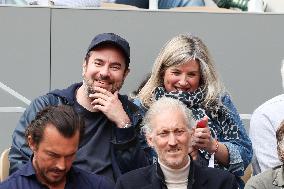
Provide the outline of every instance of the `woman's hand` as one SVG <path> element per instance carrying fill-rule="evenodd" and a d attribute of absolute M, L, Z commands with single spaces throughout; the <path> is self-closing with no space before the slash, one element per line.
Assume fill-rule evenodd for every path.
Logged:
<path fill-rule="evenodd" d="M 197 125 L 192 136 L 192 146 L 196 149 L 202 149 L 210 153 L 211 154 L 215 153 L 214 154 L 215 159 L 221 164 L 225 166 L 228 166 L 229 162 L 229 153 L 227 147 L 223 144 L 212 138 L 210 130 L 208 126 L 208 117 L 204 117 L 201 121 L 203 122 L 201 123 L 197 123 Z"/>
<path fill-rule="evenodd" d="M 191 146 L 189 148 L 189 154 L 192 158 L 193 160 L 197 160 L 198 156 L 198 149 L 195 148 Z"/>
<path fill-rule="evenodd" d="M 214 140 L 211 136 L 210 128 L 208 126 L 208 118 L 206 115 L 202 120 L 197 123 L 196 127 L 192 136 L 192 146 L 196 149 L 201 149 L 205 150 L 210 153 L 213 153 L 215 150 L 215 144 Z"/>

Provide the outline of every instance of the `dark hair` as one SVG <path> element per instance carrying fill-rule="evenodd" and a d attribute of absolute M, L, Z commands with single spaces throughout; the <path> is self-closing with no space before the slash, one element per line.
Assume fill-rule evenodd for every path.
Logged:
<path fill-rule="evenodd" d="M 25 136 L 27 141 L 28 141 L 28 136 L 31 136 L 34 143 L 37 145 L 42 141 L 43 135 L 45 129 L 48 124 L 52 124 L 59 132 L 62 135 L 67 138 L 71 138 L 75 135 L 78 130 L 80 135 L 80 141 L 82 137 L 83 137 L 85 125 L 83 119 L 75 112 L 71 106 L 63 105 L 60 105 L 56 106 L 48 106 L 39 112 L 37 114 L 34 120 L 28 126 L 25 132 Z"/>
<path fill-rule="evenodd" d="M 132 94 L 134 97 L 137 96 L 140 91 L 148 81 L 151 76 L 151 73 L 147 73 L 146 75 L 140 84 L 139 84 L 137 89 L 133 91 L 132 90 Z"/>

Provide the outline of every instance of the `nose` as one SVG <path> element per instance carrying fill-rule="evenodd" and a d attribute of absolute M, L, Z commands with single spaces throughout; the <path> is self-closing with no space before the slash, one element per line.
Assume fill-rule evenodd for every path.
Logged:
<path fill-rule="evenodd" d="M 64 157 L 60 157 L 62 158 L 59 158 L 56 164 L 56 166 L 59 170 L 64 171 L 66 168 L 66 159 Z"/>
<path fill-rule="evenodd" d="M 100 75 L 102 79 L 107 78 L 109 75 L 109 70 L 108 66 L 103 66 L 100 70 Z"/>
<path fill-rule="evenodd" d="M 184 87 L 188 85 L 187 77 L 188 76 L 185 75 L 181 76 L 181 77 L 179 81 L 179 85 Z"/>
<path fill-rule="evenodd" d="M 174 146 L 178 143 L 177 142 L 175 134 L 172 132 L 169 134 L 168 143 L 169 145 Z"/>

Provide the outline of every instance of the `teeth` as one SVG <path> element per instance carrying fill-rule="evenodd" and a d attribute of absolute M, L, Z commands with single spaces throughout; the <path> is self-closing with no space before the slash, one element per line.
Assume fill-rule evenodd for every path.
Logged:
<path fill-rule="evenodd" d="M 180 88 L 176 87 L 174 88 L 178 91 L 187 91 L 189 89 Z"/>
<path fill-rule="evenodd" d="M 97 81 L 98 83 L 107 85 L 109 83 L 102 81 Z"/>
<path fill-rule="evenodd" d="M 180 150 L 178 149 L 170 149 L 172 150 L 168 150 L 168 152 L 176 152 Z"/>

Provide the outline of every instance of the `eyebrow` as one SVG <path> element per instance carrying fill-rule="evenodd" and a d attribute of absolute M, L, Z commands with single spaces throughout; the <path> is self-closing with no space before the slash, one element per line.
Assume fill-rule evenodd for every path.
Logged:
<path fill-rule="evenodd" d="M 51 154 L 56 156 L 60 156 L 60 155 L 52 151 L 46 150 L 45 151 L 46 153 Z"/>
<path fill-rule="evenodd" d="M 46 153 L 49 153 L 56 156 L 60 157 L 63 156 L 59 154 L 52 151 L 46 150 Z M 75 152 L 65 155 L 64 157 L 68 156 L 72 156 L 76 154 L 77 152 L 76 150 Z"/>
<path fill-rule="evenodd" d="M 122 63 L 116 62 L 112 62 L 109 64 L 114 65 L 122 66 Z"/>
<path fill-rule="evenodd" d="M 96 58 L 92 61 L 95 61 L 104 62 L 104 60 L 99 58 Z"/>
<path fill-rule="evenodd" d="M 171 129 L 164 127 L 160 128 L 159 131 L 164 130 L 170 130 L 183 129 L 187 129 L 187 127 L 185 126 L 178 126 L 173 129 Z"/>
<path fill-rule="evenodd" d="M 180 69 L 176 68 L 170 68 L 171 71 L 182 71 Z M 193 71 L 189 71 L 189 73 L 195 72 L 199 73 L 201 71 L 197 70 L 191 70 Z"/>
<path fill-rule="evenodd" d="M 92 61 L 106 62 L 106 61 L 100 58 L 96 58 Z M 122 66 L 122 63 L 118 62 L 110 62 L 110 64 L 112 64 L 113 66 L 113 64 Z"/>

